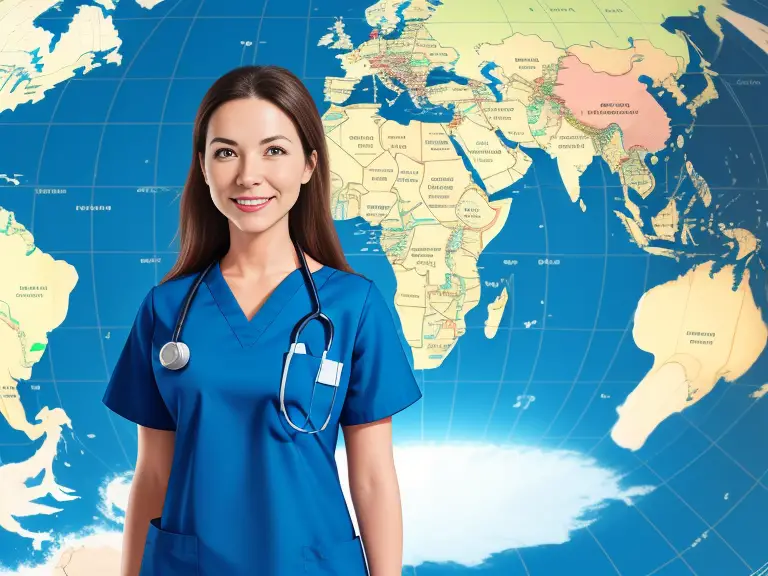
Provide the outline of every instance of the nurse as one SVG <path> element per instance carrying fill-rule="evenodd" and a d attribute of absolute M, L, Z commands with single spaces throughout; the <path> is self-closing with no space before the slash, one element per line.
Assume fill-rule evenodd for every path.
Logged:
<path fill-rule="evenodd" d="M 298 575 L 397 576 L 402 568 L 402 516 L 391 442 L 391 417 L 422 398 L 399 337 L 391 310 L 376 285 L 347 266 L 331 215 L 329 161 L 323 125 L 310 94 L 294 74 L 279 67 L 251 66 L 235 69 L 217 80 L 205 95 L 195 119 L 192 162 L 180 202 L 180 256 L 166 277 L 145 295 L 102 400 L 112 411 L 138 424 L 138 455 L 124 527 L 122 576 L 293 576 Z M 284 364 L 297 324 L 316 309 L 311 288 L 301 266 L 303 253 L 321 305 L 334 327 L 328 358 L 338 363 L 337 387 L 314 383 L 329 332 L 324 324 L 314 319 L 300 333 L 301 348 L 292 357 L 285 384 L 285 414 L 281 411 L 280 392 Z M 160 362 L 159 351 L 171 339 L 189 288 L 207 267 L 186 314 L 180 338 L 191 350 L 187 365 L 170 371 Z M 341 487 L 334 456 L 340 428 L 346 445 L 350 493 L 360 530 L 357 535 Z M 318 433 L 302 433 L 289 424 L 286 414 L 295 425 Z M 354 126 L 335 128 L 354 133 Z"/>

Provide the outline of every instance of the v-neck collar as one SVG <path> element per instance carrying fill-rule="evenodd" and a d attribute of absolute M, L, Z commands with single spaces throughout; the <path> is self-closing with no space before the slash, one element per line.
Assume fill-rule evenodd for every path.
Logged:
<path fill-rule="evenodd" d="M 216 262 L 206 276 L 205 281 L 215 301 L 239 342 L 244 347 L 253 345 L 283 309 L 300 287 L 305 285 L 302 269 L 298 268 L 289 273 L 275 288 L 267 297 L 250 322 L 239 304 L 221 271 L 220 262 Z M 311 274 L 318 290 L 333 270 L 326 265 Z"/>

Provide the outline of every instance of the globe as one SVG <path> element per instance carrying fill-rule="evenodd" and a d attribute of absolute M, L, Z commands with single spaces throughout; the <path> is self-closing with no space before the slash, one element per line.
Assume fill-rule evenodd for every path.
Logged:
<path fill-rule="evenodd" d="M 117 575 L 126 505 L 137 451 L 137 427 L 109 412 L 100 401 L 141 299 L 167 272 L 177 255 L 179 198 L 191 157 L 191 129 L 197 105 L 216 77 L 240 65 L 275 64 L 289 68 L 306 83 L 322 115 L 331 158 L 333 215 L 348 261 L 385 293 L 424 395 L 420 403 L 394 418 L 394 445 L 403 505 L 404 575 L 431 575 L 744 575 L 768 572 L 767 336 L 763 201 L 768 190 L 766 97 L 768 93 L 768 6 L 753 0 L 367 0 L 228 0 L 53 1 L 0 3 L 0 75 L 0 338 L 0 571 L 6 575 Z M 340 478 L 347 482 L 343 445 L 336 452 Z"/>

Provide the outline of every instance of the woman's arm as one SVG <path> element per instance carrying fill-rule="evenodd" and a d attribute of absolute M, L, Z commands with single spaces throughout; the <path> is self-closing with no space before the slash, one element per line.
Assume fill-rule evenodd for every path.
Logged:
<path fill-rule="evenodd" d="M 342 427 L 346 447 L 350 493 L 364 546 L 371 576 L 401 576 L 403 539 L 402 514 L 399 488 L 392 450 L 392 431 L 391 416 L 372 423 Z"/>
<path fill-rule="evenodd" d="M 175 432 L 149 428 L 139 425 L 137 463 L 130 491 L 123 536 L 121 567 L 121 576 L 137 576 L 140 570 L 144 547 L 150 520 L 161 516 L 173 457 L 175 438 Z"/>

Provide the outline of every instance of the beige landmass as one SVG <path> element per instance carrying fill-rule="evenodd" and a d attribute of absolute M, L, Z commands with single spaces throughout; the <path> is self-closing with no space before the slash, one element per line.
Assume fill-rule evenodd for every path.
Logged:
<path fill-rule="evenodd" d="M 768 383 L 763 385 L 750 394 L 750 397 L 757 399 L 759 399 L 767 395 L 768 393 Z"/>
<path fill-rule="evenodd" d="M 660 87 L 667 78 L 676 79 L 685 72 L 686 59 L 680 56 L 671 56 L 644 39 L 636 39 L 632 45 L 625 48 L 607 47 L 593 41 L 588 46 L 578 45 L 570 46 L 567 52 L 578 57 L 580 61 L 588 65 L 596 72 L 605 72 L 615 76 L 629 74 L 636 78 L 645 75 L 653 80 L 653 87 Z"/>
<path fill-rule="evenodd" d="M 486 338 L 490 339 L 494 338 L 498 330 L 508 299 L 508 294 L 505 286 L 495 300 L 487 305 L 487 318 L 484 324 L 484 333 Z"/>
<path fill-rule="evenodd" d="M 406 339 L 413 350 L 415 366 L 420 369 L 438 367 L 466 329 L 465 316 L 480 301 L 480 284 L 477 261 L 483 250 L 502 228 L 508 216 L 511 199 L 489 202 L 488 194 L 474 184 L 468 171 L 449 138 L 449 133 L 454 133 L 478 159 L 490 157 L 488 178 L 507 171 L 514 182 L 524 175 L 515 173 L 523 154 L 501 145 L 489 129 L 472 123 L 450 125 L 412 121 L 406 126 L 380 118 L 377 105 L 352 105 L 342 108 L 331 106 L 324 116 L 326 136 L 331 158 L 333 214 L 336 219 L 360 217 L 383 228 L 379 243 L 393 267 L 397 280 L 395 303 Z M 357 152 L 360 143 L 376 153 L 375 157 Z"/>
<path fill-rule="evenodd" d="M 508 148 L 491 132 L 486 128 L 472 121 L 462 121 L 452 131 L 456 139 L 462 147 L 478 175 L 484 183 L 494 176 L 503 173 L 508 176 L 514 173 L 524 175 L 530 164 L 528 156 L 521 151 L 519 156 L 517 150 Z M 520 160 L 524 161 L 525 167 L 521 168 L 517 166 Z"/>
<path fill-rule="evenodd" d="M 77 546 L 69 547 L 63 551 L 57 565 L 50 576 L 119 576 L 121 566 L 121 548 L 112 544 L 92 545 L 81 544 Z"/>
<path fill-rule="evenodd" d="M 738 13 L 725 7 L 719 12 L 719 16 L 728 22 L 736 28 L 754 43 L 758 47 L 768 54 L 768 31 L 765 25 L 753 19 Z"/>
<path fill-rule="evenodd" d="M 336 19 L 333 25 L 328 28 L 329 32 L 321 37 L 316 45 L 319 47 L 327 47 L 332 49 L 345 50 L 351 50 L 354 46 L 349 35 L 345 31 L 343 19 L 340 17 Z"/>
<path fill-rule="evenodd" d="M 725 0 L 646 0 L 632 3 L 631 7 L 625 3 L 604 7 L 591 0 L 570 0 L 567 4 L 528 3 L 515 0 L 474 0 L 470 2 L 445 2 L 440 4 L 424 24 L 433 38 L 441 44 L 455 48 L 462 55 L 456 64 L 456 74 L 481 81 L 485 59 L 475 48 L 487 43 L 498 44 L 511 35 L 510 30 L 525 35 L 537 35 L 542 40 L 562 49 L 595 43 L 607 48 L 628 49 L 630 37 L 635 41 L 646 40 L 659 50 L 676 59 L 683 59 L 683 70 L 690 61 L 686 40 L 682 35 L 665 29 L 661 25 L 668 17 L 685 16 L 698 12 L 701 5 L 705 8 L 705 21 L 718 36 L 723 37 L 718 17 L 729 12 Z"/>
<path fill-rule="evenodd" d="M 500 130 L 505 137 L 524 146 L 536 147 L 536 142 L 532 136 L 527 114 L 527 106 L 520 100 L 506 100 L 499 102 L 478 102 L 478 117 L 485 120 L 487 129 L 491 131 Z M 525 98 L 531 97 L 528 93 Z"/>
<path fill-rule="evenodd" d="M 768 329 L 754 300 L 749 283 L 749 270 L 745 271 L 737 289 L 733 290 L 734 266 L 725 266 L 710 278 L 713 263 L 709 262 L 693 269 L 682 277 L 651 289 L 640 300 L 635 315 L 633 334 L 636 346 L 654 356 L 653 367 L 617 410 L 619 418 L 611 431 L 611 437 L 620 446 L 633 450 L 641 448 L 651 433 L 668 417 L 696 403 L 711 391 L 720 378 L 732 382 L 741 376 L 753 365 L 764 349 L 768 338 Z"/>
<path fill-rule="evenodd" d="M 496 76 L 504 83 L 514 80 L 522 80 L 530 86 L 534 86 L 536 80 L 545 75 L 544 67 L 558 62 L 560 58 L 565 56 L 565 50 L 557 47 L 553 42 L 543 40 L 537 35 L 528 35 L 517 33 L 505 38 L 500 43 L 483 43 L 475 51 L 481 59 L 496 64 L 497 68 L 490 73 Z"/>
<path fill-rule="evenodd" d="M 760 242 L 757 238 L 751 231 L 741 228 L 728 229 L 723 223 L 719 227 L 722 233 L 736 242 L 738 250 L 736 258 L 738 261 L 756 254 L 760 246 Z"/>
<path fill-rule="evenodd" d="M 38 17 L 58 4 L 59 0 L 40 0 L 33 2 L 0 2 L 0 36 L 3 40 L 0 54 L 0 113 L 7 110 L 13 111 L 21 104 L 38 102 L 44 98 L 46 92 L 74 75 L 79 68 L 81 74 L 86 74 L 103 64 L 94 61 L 97 53 L 106 53 L 104 59 L 107 63 L 120 65 L 122 58 L 118 51 L 121 42 L 110 15 L 105 16 L 101 7 L 81 5 L 64 32 L 55 45 L 51 46 L 54 34 L 34 24 Z M 30 57 L 34 52 L 37 58 Z"/>
<path fill-rule="evenodd" d="M 560 127 L 544 149 L 548 152 L 551 157 L 557 160 L 558 169 L 561 175 L 566 190 L 572 202 L 578 202 L 581 197 L 580 178 L 592 162 L 597 153 L 592 138 L 572 125 L 568 120 L 561 118 Z M 586 209 L 582 203 L 582 210 Z"/>
<path fill-rule="evenodd" d="M 428 18 L 436 7 L 427 0 L 381 0 L 368 7 L 365 11 L 365 17 L 368 24 L 373 28 L 379 28 L 382 34 L 386 35 L 393 32 L 400 20 L 397 10 L 408 1 L 408 5 L 403 12 L 403 18 L 406 20 L 420 20 Z"/>
<path fill-rule="evenodd" d="M 664 208 L 652 218 L 652 225 L 656 237 L 666 241 L 674 241 L 679 229 L 680 221 L 676 198 L 672 197 L 665 208 Z"/>
<path fill-rule="evenodd" d="M 44 425 L 28 423 L 17 389 L 17 380 L 30 380 L 33 366 L 41 359 L 48 341 L 47 334 L 60 325 L 66 317 L 69 303 L 69 296 L 78 280 L 78 275 L 73 267 L 64 261 L 56 260 L 36 248 L 31 234 L 15 220 L 14 214 L 0 208 L 0 249 L 0 270 L 4 271 L 0 276 L 0 348 L 6 352 L 0 356 L 0 412 L 12 428 L 23 432 L 32 440 L 39 438 L 45 431 Z"/>

